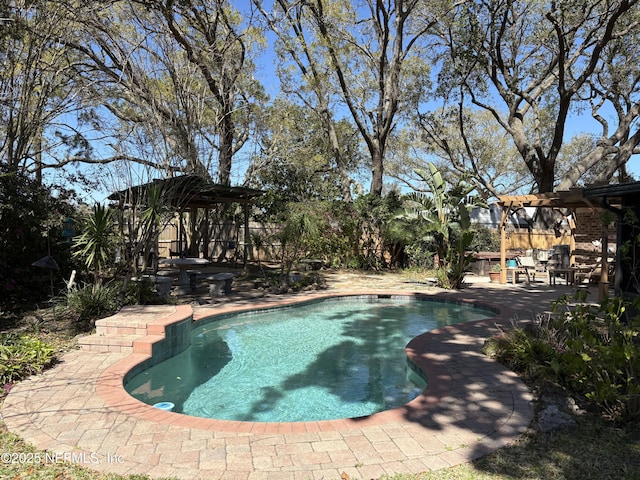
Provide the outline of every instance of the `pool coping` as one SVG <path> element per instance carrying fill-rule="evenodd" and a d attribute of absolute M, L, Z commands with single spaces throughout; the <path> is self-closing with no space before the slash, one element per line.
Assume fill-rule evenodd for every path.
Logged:
<path fill-rule="evenodd" d="M 101 355 L 101 367 L 86 373 L 84 388 L 90 396 L 84 403 L 98 406 L 88 411 L 109 424 L 94 435 L 87 432 L 87 420 L 75 419 L 83 408 L 70 409 L 79 399 L 67 399 L 47 408 L 57 412 L 73 410 L 78 433 L 45 433 L 45 429 L 56 430 L 50 417 L 40 412 L 48 400 L 33 402 L 53 375 L 64 373 L 65 361 L 48 373 L 17 385 L 5 401 L 2 413 L 8 427 L 40 448 L 90 451 L 117 443 L 116 451 L 137 453 L 124 464 L 101 463 L 90 468 L 121 473 L 142 473 L 183 478 L 210 478 L 211 474 L 225 478 L 319 478 L 344 473 L 351 476 L 372 478 L 395 473 L 418 473 L 471 461 L 513 441 L 527 429 L 533 416 L 532 395 L 515 374 L 479 353 L 484 340 L 511 320 L 513 312 L 510 308 L 472 299 L 402 291 L 367 289 L 351 291 L 313 293 L 300 298 L 272 298 L 242 306 L 233 304 L 193 310 L 188 306 L 177 306 L 172 314 L 158 316 L 146 336 L 136 340 L 132 355 Z M 161 410 L 134 399 L 124 390 L 123 381 L 128 372 L 148 359 L 154 345 L 163 340 L 166 327 L 192 314 L 195 322 L 211 315 L 284 306 L 326 298 L 363 295 L 420 296 L 491 308 L 500 311 L 495 317 L 441 328 L 418 336 L 408 343 L 409 352 L 428 377 L 429 385 L 424 393 L 406 405 L 362 418 L 288 423 L 237 422 L 199 418 Z M 215 447 L 203 447 L 197 456 L 191 451 L 185 452 L 185 441 L 179 440 L 183 456 L 175 457 L 177 440 L 159 435 L 157 431 L 178 432 L 176 438 L 189 437 L 192 442 L 202 437 Z M 139 438 L 114 441 L 114 423 L 152 431 L 146 442 Z M 82 364 L 84 356 L 96 353 L 78 351 L 69 356 L 69 368 L 75 363 Z M 204 458 L 213 451 L 225 458 L 212 462 Z M 263 455 L 267 444 L 274 443 L 270 456 Z M 76 435 L 76 443 L 61 440 Z M 219 442 L 224 445 L 224 454 L 220 452 Z M 242 444 L 242 453 L 235 446 Z"/>
<path fill-rule="evenodd" d="M 428 410 L 450 392 L 451 377 L 441 363 L 434 360 L 429 354 L 427 347 L 431 337 L 451 328 L 458 330 L 463 323 L 431 330 L 411 339 L 404 348 L 407 358 L 417 366 L 427 378 L 428 386 L 413 400 L 401 406 L 362 417 L 298 422 L 261 422 L 224 420 L 190 416 L 182 413 L 162 410 L 134 398 L 124 388 L 125 379 L 136 369 L 149 360 L 158 344 L 167 340 L 166 329 L 190 317 L 194 320 L 192 328 L 205 319 L 237 313 L 283 308 L 311 303 L 329 299 L 368 297 L 387 298 L 410 297 L 426 301 L 440 301 L 446 303 L 474 306 L 494 311 L 496 316 L 466 323 L 480 324 L 484 322 L 499 323 L 514 316 L 512 310 L 476 300 L 458 300 L 433 294 L 410 292 L 366 291 L 342 293 L 327 292 L 317 293 L 305 298 L 288 298 L 276 303 L 271 301 L 242 307 L 225 306 L 208 312 L 204 309 L 195 314 L 189 306 L 180 306 L 174 314 L 154 321 L 148 328 L 148 334 L 134 341 L 134 352 L 105 370 L 99 378 L 95 389 L 108 405 L 143 419 L 164 423 L 206 430 L 245 433 L 324 432 L 396 422 L 405 417 L 408 412 L 420 416 L 428 414 Z"/>

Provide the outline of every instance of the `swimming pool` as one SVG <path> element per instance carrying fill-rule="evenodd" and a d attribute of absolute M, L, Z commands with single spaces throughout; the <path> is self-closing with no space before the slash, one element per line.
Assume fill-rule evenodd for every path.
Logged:
<path fill-rule="evenodd" d="M 404 349 L 409 340 L 423 333 L 447 325 L 495 316 L 495 311 L 464 304 L 447 303 L 429 298 L 360 296 L 332 298 L 305 304 L 208 318 L 200 321 L 192 331 L 191 346 L 181 353 L 142 372 L 129 380 L 125 387 L 132 396 L 148 404 L 169 401 L 176 405 L 176 411 L 197 417 L 260 422 L 291 422 L 360 417 L 401 406 L 415 398 L 427 384 L 408 364 Z"/>

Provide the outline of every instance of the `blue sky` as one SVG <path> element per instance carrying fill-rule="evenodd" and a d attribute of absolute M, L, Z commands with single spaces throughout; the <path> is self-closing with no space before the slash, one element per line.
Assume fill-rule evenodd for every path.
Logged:
<path fill-rule="evenodd" d="M 257 73 L 256 77 L 261 81 L 272 100 L 279 94 L 279 82 L 274 70 L 277 62 L 272 46 L 274 39 L 272 34 L 268 35 L 269 46 L 256 61 L 257 65 Z M 583 115 L 579 116 L 575 116 L 567 122 L 567 125 L 565 138 L 568 140 L 573 136 L 580 133 L 600 133 L 600 125 L 592 119 L 590 115 Z M 240 184 L 244 179 L 244 168 L 240 168 L 240 164 L 243 163 L 242 158 L 248 156 L 253 148 L 252 143 L 248 142 L 248 146 L 244 149 L 236 160 L 237 166 L 234 170 L 232 180 L 233 184 Z M 640 177 L 640 159 L 633 157 L 628 163 L 628 169 L 630 173 Z M 103 201 L 106 196 L 107 192 L 95 192 L 92 196 L 94 200 Z M 364 179 L 363 184 L 366 190 L 368 187 L 368 180 Z"/>

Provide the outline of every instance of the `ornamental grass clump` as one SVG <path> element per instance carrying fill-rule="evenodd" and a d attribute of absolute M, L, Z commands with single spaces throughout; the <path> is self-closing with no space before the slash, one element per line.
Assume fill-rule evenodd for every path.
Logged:
<path fill-rule="evenodd" d="M 100 284 L 86 284 L 78 288 L 73 288 L 66 293 L 66 312 L 69 317 L 75 324 L 76 328 L 80 331 L 86 331 L 91 329 L 96 320 L 116 313 L 120 306 L 118 302 L 118 297 L 120 290 L 120 284 L 115 282 Z"/>
<path fill-rule="evenodd" d="M 618 421 L 640 421 L 640 316 L 628 314 L 631 304 L 619 298 L 610 299 L 597 306 L 586 304 L 586 292 L 578 292 L 574 297 L 564 296 L 553 303 L 552 313 L 539 317 L 531 324 L 523 326 L 516 323 L 511 330 L 489 340 L 485 348 L 486 353 L 495 357 L 532 381 L 549 380 L 561 385 L 571 394 L 582 399 L 606 418 Z"/>

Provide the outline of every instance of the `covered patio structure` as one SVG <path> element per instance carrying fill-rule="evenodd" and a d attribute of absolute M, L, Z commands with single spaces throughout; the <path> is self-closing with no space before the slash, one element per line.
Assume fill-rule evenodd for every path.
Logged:
<path fill-rule="evenodd" d="M 620 198 L 605 194 L 599 189 L 586 189 L 576 188 L 570 190 L 536 194 L 500 196 L 498 204 L 502 209 L 500 225 L 501 241 L 501 268 L 500 283 L 504 284 L 507 280 L 506 259 L 507 261 L 506 237 L 507 233 L 506 229 L 509 218 L 518 211 L 526 207 L 545 208 L 556 210 L 566 223 L 570 231 L 570 265 L 575 264 L 576 242 L 576 234 L 582 227 L 576 214 L 577 209 L 589 209 L 593 212 L 609 211 L 619 215 Z M 609 235 L 611 231 L 608 225 L 600 221 L 590 227 L 597 230 L 593 234 L 600 239 L 599 254 L 602 263 L 599 284 L 599 293 L 601 299 L 606 297 L 609 287 L 608 266 Z"/>
<path fill-rule="evenodd" d="M 142 204 L 148 199 L 151 191 L 155 190 L 161 199 L 162 204 L 173 209 L 179 216 L 177 253 L 183 256 L 189 254 L 198 256 L 197 248 L 192 245 L 187 246 L 187 239 L 183 219 L 185 213 L 196 215 L 199 209 L 204 209 L 204 219 L 206 223 L 202 240 L 202 252 L 204 259 L 209 257 L 209 245 L 211 240 L 209 232 L 209 211 L 219 205 L 240 204 L 243 209 L 244 232 L 243 245 L 243 265 L 246 270 L 250 244 L 249 227 L 249 213 L 250 207 L 265 191 L 243 187 L 214 184 L 207 179 L 196 175 L 184 175 L 182 176 L 154 180 L 151 182 L 130 187 L 113 193 L 107 198 L 116 203 L 116 207 L 123 210 Z"/>

